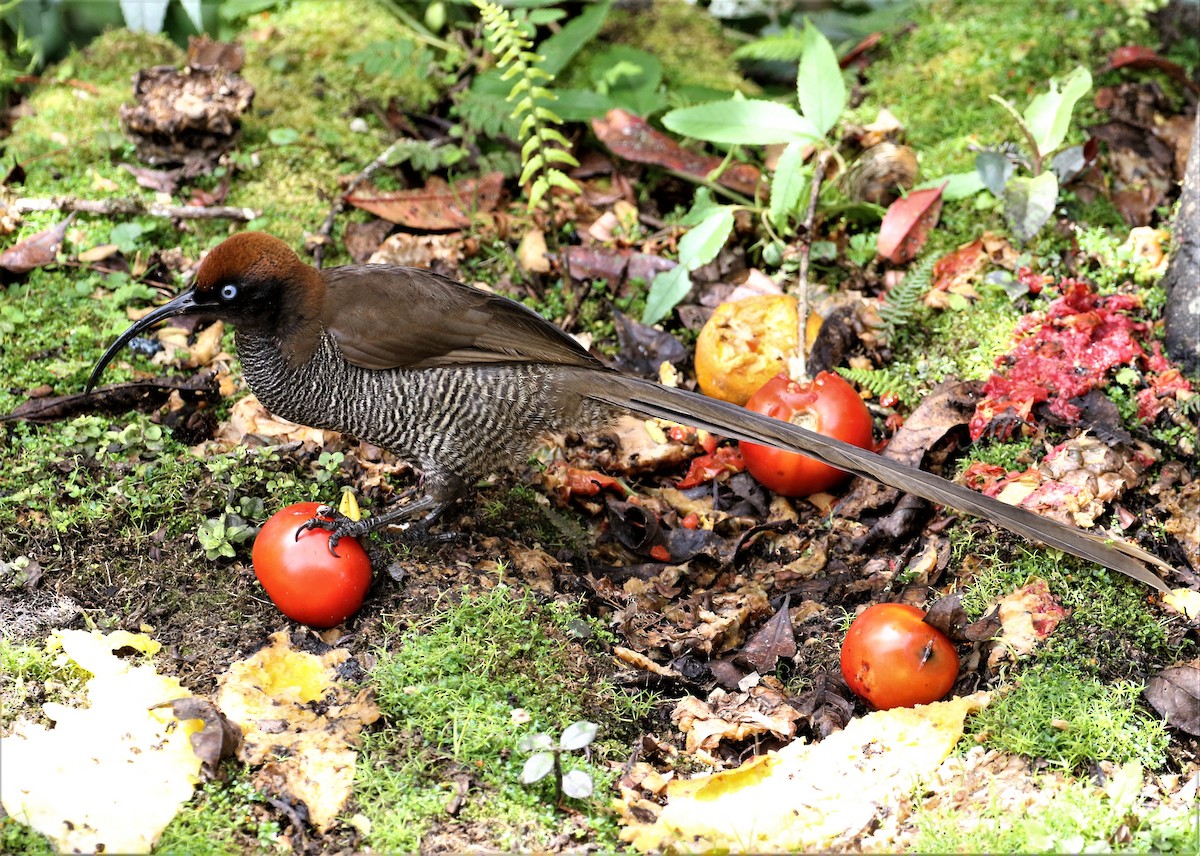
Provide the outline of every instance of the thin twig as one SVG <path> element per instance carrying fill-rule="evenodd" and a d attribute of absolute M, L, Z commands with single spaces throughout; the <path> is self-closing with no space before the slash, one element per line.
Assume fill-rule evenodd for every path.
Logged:
<path fill-rule="evenodd" d="M 331 239 L 332 231 L 338 215 L 345 210 L 346 198 L 385 165 L 395 149 L 407 140 L 400 139 L 394 142 L 382 152 L 356 176 L 349 183 L 343 191 L 336 196 L 324 221 L 317 234 L 327 240 Z M 326 241 L 317 242 L 313 252 L 314 265 L 319 270 L 322 266 Z"/>
<path fill-rule="evenodd" d="M 808 273 L 812 241 L 820 190 L 830 155 L 822 153 L 818 155 L 810 186 L 810 197 L 799 241 L 798 290 L 798 343 L 795 370 L 791 372 L 793 379 L 801 381 L 808 381 L 806 345 L 809 308 L 809 288 Z"/>
<path fill-rule="evenodd" d="M 91 200 L 65 196 L 44 198 L 29 197 L 19 198 L 12 203 L 11 209 L 19 213 L 49 211 L 81 212 L 111 216 L 145 215 L 176 219 L 225 219 L 248 221 L 257 218 L 262 213 L 254 209 L 223 206 L 182 206 L 166 205 L 134 199 Z"/>

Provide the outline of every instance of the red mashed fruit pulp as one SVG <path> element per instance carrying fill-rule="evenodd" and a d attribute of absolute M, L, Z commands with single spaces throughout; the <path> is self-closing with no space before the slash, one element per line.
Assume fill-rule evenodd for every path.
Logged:
<path fill-rule="evenodd" d="M 1022 317 L 1014 334 L 1018 344 L 996 363 L 1001 372 L 994 372 L 983 388 L 984 396 L 968 426 L 973 440 L 978 440 L 995 417 L 1011 411 L 1023 420 L 1031 423 L 1034 404 L 1048 401 L 1050 413 L 1070 423 L 1078 420 L 1082 411 L 1070 401 L 1103 384 L 1107 372 L 1117 367 L 1138 363 L 1150 372 L 1150 388 L 1139 394 L 1139 416 L 1152 420 L 1162 408 L 1158 398 L 1191 387 L 1162 355 L 1157 341 L 1150 356 L 1140 342 L 1149 338 L 1150 324 L 1132 319 L 1127 313 L 1142 306 L 1139 297 L 1123 294 L 1100 297 L 1086 282 L 1065 278 L 1060 285 L 1061 296 L 1052 301 L 1045 311 Z"/>

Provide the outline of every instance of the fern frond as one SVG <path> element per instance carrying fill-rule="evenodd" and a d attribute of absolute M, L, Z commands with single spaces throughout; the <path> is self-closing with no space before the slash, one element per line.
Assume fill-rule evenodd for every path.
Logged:
<path fill-rule="evenodd" d="M 859 369 L 847 367 L 836 367 L 836 372 L 847 380 L 869 391 L 875 396 L 894 395 L 902 404 L 911 409 L 920 403 L 920 393 L 912 379 L 894 370 L 890 367 L 877 369 Z"/>
<path fill-rule="evenodd" d="M 514 81 L 505 100 L 511 105 L 511 119 L 520 120 L 518 135 L 520 143 L 522 167 L 519 183 L 525 186 L 530 210 L 539 205 L 552 186 L 579 193 L 579 186 L 551 163 L 578 165 L 569 151 L 569 142 L 556 128 L 564 122 L 549 106 L 557 99 L 550 87 L 555 77 L 539 65 L 544 59 L 533 50 L 533 39 L 507 9 L 487 0 L 472 0 L 480 11 L 486 37 L 504 81 Z"/>
<path fill-rule="evenodd" d="M 761 61 L 798 62 L 803 52 L 803 36 L 802 31 L 793 27 L 789 27 L 780 32 L 757 39 L 739 47 L 733 54 L 734 59 Z"/>
<path fill-rule="evenodd" d="M 931 286 L 931 277 L 934 261 L 933 257 L 926 257 L 911 266 L 901 281 L 890 289 L 879 309 L 880 316 L 884 322 L 886 338 L 891 342 L 897 332 L 910 324 L 924 309 L 922 299 Z"/>

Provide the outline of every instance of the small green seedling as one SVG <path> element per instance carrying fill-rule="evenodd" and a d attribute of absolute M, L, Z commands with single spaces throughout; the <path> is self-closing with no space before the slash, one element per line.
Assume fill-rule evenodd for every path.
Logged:
<path fill-rule="evenodd" d="M 556 744 L 549 734 L 539 732 L 523 737 L 518 743 L 518 751 L 533 753 L 526 762 L 518 780 L 523 784 L 534 784 L 553 772 L 555 782 L 556 802 L 560 804 L 564 795 L 577 799 L 585 799 L 593 794 L 593 782 L 590 774 L 582 770 L 572 770 L 563 775 L 560 755 L 564 752 L 581 750 L 591 744 L 596 736 L 598 726 L 594 723 L 580 720 L 573 723 L 565 728 Z"/>

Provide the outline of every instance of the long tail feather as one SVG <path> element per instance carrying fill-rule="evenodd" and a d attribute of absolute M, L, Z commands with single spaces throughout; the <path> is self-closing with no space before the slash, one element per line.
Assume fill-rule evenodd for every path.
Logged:
<path fill-rule="evenodd" d="M 730 438 L 799 452 L 844 470 L 992 522 L 1026 538 L 1048 545 L 1121 573 L 1166 593 L 1170 589 L 1146 565 L 1170 571 L 1171 566 L 1134 544 L 1101 537 L 1001 502 L 935 475 L 836 440 L 716 399 L 629 376 L 606 375 L 589 395 L 596 401 L 706 430 Z"/>

